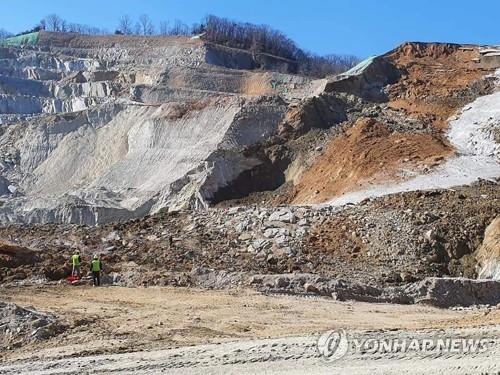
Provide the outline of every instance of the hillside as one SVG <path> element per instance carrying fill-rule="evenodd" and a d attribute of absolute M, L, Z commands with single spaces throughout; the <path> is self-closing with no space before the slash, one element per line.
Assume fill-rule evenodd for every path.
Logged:
<path fill-rule="evenodd" d="M 202 38 L 116 35 L 94 36 L 43 31 L 4 43 L 0 48 L 0 314 L 0 340 L 7 349 L 0 354 L 0 373 L 37 372 L 40 364 L 48 373 L 59 366 L 78 371 L 99 359 L 101 371 L 159 372 L 208 365 L 217 374 L 227 369 L 263 372 L 269 360 L 276 374 L 280 363 L 310 373 L 321 355 L 311 337 L 321 330 L 349 327 L 367 339 L 380 330 L 397 338 L 454 336 L 473 337 L 498 332 L 500 299 L 499 217 L 500 211 L 500 49 L 488 46 L 408 42 L 382 55 L 369 58 L 344 73 L 318 80 L 298 74 L 295 60 L 209 43 Z M 425 355 L 417 370 L 426 374 L 427 365 L 460 373 L 495 369 L 495 351 L 455 359 Z M 113 289 L 90 288 L 89 265 L 95 254 L 104 262 L 103 284 Z M 69 259 L 78 250 L 83 258 L 84 277 L 71 283 L 65 279 L 72 271 Z M 391 353 L 369 358 L 375 372 L 395 362 Z M 364 352 L 345 365 L 370 373 Z M 401 365 L 402 373 L 412 373 L 417 354 Z M 79 360 L 70 365 L 68 355 Z"/>
<path fill-rule="evenodd" d="M 308 78 L 276 72 L 289 70 L 286 60 L 269 56 L 253 56 L 247 52 L 184 37 L 96 36 L 40 32 L 37 48 L 3 48 L 1 79 L 1 119 L 4 125 L 0 145 L 5 158 L 2 170 L 2 193 L 6 199 L 0 211 L 1 220 L 17 222 L 66 222 L 91 224 L 144 216 L 162 209 L 197 208 L 278 188 L 277 201 L 299 203 L 322 202 L 390 180 L 404 180 L 433 169 L 453 154 L 454 147 L 446 137 L 447 118 L 467 103 L 493 90 L 493 78 L 483 78 L 495 69 L 480 62 L 479 48 L 450 45 L 407 44 L 343 75 L 327 80 L 312 81 Z"/>
<path fill-rule="evenodd" d="M 2 169 L 2 194 L 6 199 L 0 213 L 2 220 L 20 222 L 67 222 L 91 224 L 143 216 L 164 207 L 206 207 L 208 199 L 222 186 L 259 162 L 254 158 L 243 158 L 241 149 L 268 137 L 275 132 L 288 104 L 303 97 L 316 84 L 305 78 L 271 71 L 266 73 L 249 71 L 260 57 L 244 52 L 215 46 L 184 37 L 90 37 L 41 32 L 37 46 L 41 49 L 8 47 L 2 49 L 1 86 L 1 119 L 4 125 L 0 141 L 0 148 L 5 158 Z M 279 70 L 287 65 L 281 58 L 263 57 L 262 66 Z"/>

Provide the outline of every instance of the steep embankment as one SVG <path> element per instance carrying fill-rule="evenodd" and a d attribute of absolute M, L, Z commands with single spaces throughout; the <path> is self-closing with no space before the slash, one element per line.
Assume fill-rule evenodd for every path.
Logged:
<path fill-rule="evenodd" d="M 123 108 L 111 107 L 110 120 L 102 124 L 103 114 L 92 113 L 67 120 L 60 118 L 53 123 L 13 125 L 8 128 L 4 138 L 12 134 L 18 154 L 22 176 L 15 169 L 7 174 L 11 184 L 17 187 L 16 193 L 23 196 L 7 201 L 1 209 L 0 215 L 4 221 L 44 222 L 48 221 L 93 222 L 115 218 L 124 218 L 142 216 L 151 211 L 155 205 L 160 208 L 159 200 L 164 199 L 169 206 L 202 205 L 211 190 L 206 188 L 203 197 L 198 192 L 212 171 L 224 168 L 226 179 L 246 168 L 245 161 L 239 162 L 237 154 L 239 148 L 273 132 L 284 109 L 282 105 L 273 101 L 249 101 L 245 104 L 237 99 L 227 99 L 223 103 L 210 101 L 204 102 L 204 108 L 188 109 L 179 114 L 177 105 L 171 103 L 158 106 L 137 106 L 129 105 Z M 228 154 L 222 161 L 213 156 L 217 149 Z M 254 121 L 258 121 L 259 127 L 252 126 L 244 117 L 250 113 Z M 80 207 L 78 211 L 71 203 L 70 199 L 75 199 Z M 215 190 L 221 181 L 211 182 Z M 224 162 L 231 164 L 226 169 Z M 172 192 L 179 193 L 173 197 Z"/>
<path fill-rule="evenodd" d="M 390 108 L 403 109 L 408 116 L 427 120 L 430 126 L 440 129 L 447 129 L 449 117 L 462 107 L 484 93 L 488 86 L 488 82 L 483 81 L 484 76 L 492 72 L 491 67 L 481 61 L 480 46 L 465 46 L 453 44 L 446 44 L 406 43 L 385 55 L 402 73 L 401 77 L 398 82 L 387 88 Z"/>
<path fill-rule="evenodd" d="M 494 138 L 498 127 L 497 94 L 476 98 L 492 91 L 496 77 L 486 78 L 494 63 L 484 63 L 478 47 L 443 44 L 408 43 L 383 56 L 371 58 L 345 73 L 327 80 L 317 80 L 269 71 L 264 73 L 249 71 L 259 65 L 244 51 L 229 49 L 188 38 L 107 36 L 96 37 L 59 33 L 40 33 L 36 48 L 0 47 L 0 116 L 1 126 L 0 151 L 4 157 L 0 165 L 1 221 L 30 223 L 59 221 L 92 224 L 144 216 L 163 208 L 200 208 L 234 199 L 239 205 L 251 202 L 292 203 L 355 202 L 368 196 L 400 191 L 469 183 L 478 177 L 492 178 L 498 175 L 498 164 L 492 155 L 498 152 Z M 267 56 L 264 68 L 286 70 L 286 61 Z M 450 129 L 445 126 L 450 115 L 473 100 L 471 107 L 454 120 Z"/>
<path fill-rule="evenodd" d="M 0 166 L 0 193 L 4 201 L 0 211 L 0 220 L 7 222 L 67 222 L 92 224 L 144 216 L 161 208 L 205 207 L 208 201 L 218 190 L 244 171 L 262 163 L 256 156 L 241 154 L 242 149 L 268 137 L 276 131 L 289 101 L 300 99 L 311 84 L 309 79 L 272 72 L 262 73 L 233 69 L 256 66 L 250 65 L 248 52 L 235 50 L 227 51 L 223 48 L 185 37 L 152 37 L 100 36 L 41 32 L 35 48 L 0 47 L 0 119 L 2 126 L 0 136 L 0 150 L 4 158 Z M 276 58 L 276 69 L 286 70 L 284 62 Z M 266 56 L 268 68 L 274 68 L 272 56 Z"/>
<path fill-rule="evenodd" d="M 445 44 L 422 44 L 408 43 L 383 56 L 369 61 L 346 78 L 332 82 L 330 89 L 351 92 L 373 101 L 374 93 L 378 91 L 379 109 L 368 118 L 361 118 L 339 136 L 332 139 L 321 156 L 314 160 L 294 188 L 293 203 L 317 203 L 331 201 L 335 204 L 357 202 L 367 197 L 403 191 L 445 187 L 469 183 L 479 178 L 491 179 L 500 176 L 500 167 L 496 158 L 499 148 L 494 138 L 499 126 L 497 93 L 474 99 L 495 89 L 497 76 L 487 76 L 491 69 L 491 63 L 487 67 L 481 62 L 479 48 Z M 381 67 L 390 63 L 400 72 L 397 81 L 388 84 L 379 78 Z M 474 102 L 467 106 L 455 117 L 449 117 L 469 102 Z M 378 70 L 369 67 L 379 65 Z M 451 119 L 449 128 L 447 119 Z"/>
<path fill-rule="evenodd" d="M 407 169 L 427 168 L 428 165 L 433 165 L 453 153 L 447 144 L 428 133 L 422 133 L 410 134 L 402 132 L 392 132 L 387 125 L 371 118 L 361 118 L 342 135 L 332 140 L 328 145 L 325 151 L 302 176 L 301 180 L 296 187 L 297 191 L 293 201 L 297 203 L 303 202 L 316 203 L 327 201 L 333 196 L 338 196 L 358 189 L 363 186 L 372 185 L 390 179 L 400 179 L 399 171 L 402 165 Z"/>
<path fill-rule="evenodd" d="M 472 183 L 478 179 L 494 180 L 500 176 L 500 165 L 498 156 L 500 155 L 500 145 L 495 138 L 500 128 L 500 91 L 489 95 L 480 97 L 470 104 L 463 108 L 461 112 L 454 118 L 450 122 L 449 128 L 446 135 L 456 154 L 437 167 L 432 171 L 418 175 L 399 183 L 386 183 L 364 190 L 347 194 L 332 201 L 333 204 L 341 204 L 349 202 L 357 202 L 367 197 L 376 196 L 405 191 L 438 188 L 444 188 Z"/>

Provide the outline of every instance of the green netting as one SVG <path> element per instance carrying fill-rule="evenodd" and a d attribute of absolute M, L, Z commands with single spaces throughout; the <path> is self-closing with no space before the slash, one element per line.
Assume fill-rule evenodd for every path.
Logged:
<path fill-rule="evenodd" d="M 34 33 L 25 34 L 1 40 L 0 41 L 0 45 L 7 46 L 14 46 L 19 47 L 28 45 L 33 46 L 37 44 L 39 36 L 39 32 L 32 32 Z"/>
<path fill-rule="evenodd" d="M 372 56 L 362 61 L 358 64 L 349 70 L 341 74 L 346 76 L 357 75 L 361 74 L 373 61 L 377 56 Z"/>

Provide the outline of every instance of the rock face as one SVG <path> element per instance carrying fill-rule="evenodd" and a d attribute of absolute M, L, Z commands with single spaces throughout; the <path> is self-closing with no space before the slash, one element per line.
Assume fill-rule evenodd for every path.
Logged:
<path fill-rule="evenodd" d="M 487 305 L 495 305 L 500 303 L 500 282 L 491 280 L 475 280 L 463 278 L 427 278 L 419 282 L 409 284 L 402 287 L 379 288 L 342 280 L 325 278 L 312 274 L 284 274 L 280 275 L 255 275 L 248 281 L 250 285 L 264 292 L 306 294 L 328 297 L 342 301 L 351 300 L 381 303 L 424 303 L 445 308 L 456 306 Z"/>
<path fill-rule="evenodd" d="M 405 293 L 413 297 L 414 302 L 421 303 L 427 303 L 441 307 L 462 306 L 468 306 L 478 304 L 484 304 L 495 305 L 500 302 L 500 282 L 492 280 L 476 280 L 461 278 L 428 278 L 405 288 Z"/>
<path fill-rule="evenodd" d="M 185 38 L 92 37 L 70 34 L 41 32 L 37 48 L 0 47 L 0 182 L 0 193 L 5 202 L 0 209 L 0 221 L 33 223 L 46 222 L 63 222 L 95 224 L 144 216 L 161 208 L 203 208 L 219 189 L 225 186 L 243 172 L 262 163 L 258 157 L 243 154 L 243 149 L 268 138 L 275 133 L 287 107 L 287 100 L 295 100 L 293 92 L 310 83 L 308 79 L 276 73 L 263 74 L 231 69 L 254 69 L 257 63 L 244 51 L 228 56 L 224 48 Z M 286 95 L 278 96 L 245 95 L 247 90 L 273 94 L 274 90 L 270 83 L 273 79 L 286 89 Z M 268 57 L 264 66 L 283 71 L 293 70 L 286 61 Z"/>
<path fill-rule="evenodd" d="M 497 216 L 488 226 L 485 231 L 483 243 L 480 248 L 476 251 L 475 255 L 478 261 L 478 269 L 479 267 L 478 277 L 483 278 L 500 280 L 500 216 Z"/>
<path fill-rule="evenodd" d="M 363 61 L 348 71 L 339 75 L 326 84 L 325 91 L 330 92 L 334 91 L 339 92 L 346 92 L 352 94 L 374 101 L 387 101 L 387 96 L 382 88 L 388 84 L 392 84 L 398 81 L 400 73 L 391 62 L 391 61 L 382 57 L 373 57 Z"/>
<path fill-rule="evenodd" d="M 253 194 L 283 188 L 278 194 L 280 202 L 319 203 L 342 194 L 343 203 L 360 187 L 400 178 L 402 163 L 406 163 L 405 175 L 423 174 L 453 152 L 436 127 L 455 109 L 492 89 L 482 78 L 489 70 L 472 62 L 479 48 L 462 49 L 460 45 L 406 44 L 386 55 L 368 59 L 344 74 L 320 81 L 288 74 L 296 71 L 296 64 L 289 60 L 227 48 L 187 37 L 89 36 L 74 34 L 40 32 L 27 46 L 0 46 L 0 221 L 30 223 L 62 222 L 93 225 L 142 217 L 166 207 L 171 210 L 186 208 L 198 209 L 229 200 L 249 197 Z M 488 164 L 466 182 L 478 176 L 491 178 L 497 174 L 498 164 L 488 155 Z M 497 128 L 496 115 L 488 114 L 487 124 L 491 139 Z M 445 66 L 457 66 L 457 70 L 437 69 L 433 59 L 438 59 Z M 270 229 L 265 236 L 281 241 L 283 234 Z M 418 101 L 418 114 L 408 117 L 408 108 Z M 285 213 L 281 221 L 292 223 L 294 218 Z M 421 86 L 419 75 L 434 84 Z M 441 94 L 437 84 L 446 84 L 447 91 Z M 453 91 L 459 91 L 465 98 L 456 100 Z M 435 108 L 447 107 L 437 118 Z"/>
<path fill-rule="evenodd" d="M 204 108 L 177 117 L 175 104 L 165 104 L 160 106 L 112 105 L 72 116 L 57 116 L 49 123 L 31 122 L 22 126 L 10 125 L 3 139 L 16 132 L 18 160 L 5 174 L 10 183 L 19 186 L 17 198 L 11 199 L 2 207 L 0 216 L 3 221 L 40 222 L 57 221 L 94 224 L 114 219 L 138 217 L 167 205 L 171 207 L 189 206 L 194 208 L 206 205 L 205 200 L 226 180 L 211 178 L 216 173 L 228 180 L 258 161 L 245 159 L 238 155 L 239 148 L 273 132 L 284 108 L 272 100 L 242 104 L 238 99 L 228 99 L 223 104 L 207 102 Z M 246 117 L 250 111 L 259 126 L 251 126 Z M 82 207 L 76 210 L 75 203 Z"/>

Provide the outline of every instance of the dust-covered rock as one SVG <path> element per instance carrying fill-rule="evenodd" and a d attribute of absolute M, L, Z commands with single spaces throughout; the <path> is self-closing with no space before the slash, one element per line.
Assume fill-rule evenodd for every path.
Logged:
<path fill-rule="evenodd" d="M 54 315 L 37 311 L 33 309 L 21 307 L 12 303 L 4 302 L 0 302 L 0 344 L 3 348 L 12 349 L 19 347 L 32 342 L 45 340 L 57 335 L 65 330 L 66 326 L 57 319 Z"/>

